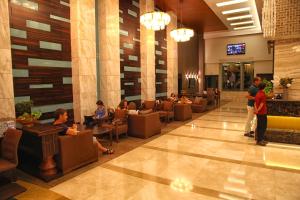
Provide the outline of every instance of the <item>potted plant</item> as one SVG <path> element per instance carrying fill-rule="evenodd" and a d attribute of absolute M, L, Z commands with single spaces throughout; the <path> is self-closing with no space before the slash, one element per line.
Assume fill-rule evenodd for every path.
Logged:
<path fill-rule="evenodd" d="M 285 77 L 287 78 L 280 78 L 279 85 L 280 83 L 280 85 L 283 89 L 283 99 L 288 99 L 288 88 L 290 88 L 291 87 L 293 82 L 293 78 Z"/>
<path fill-rule="evenodd" d="M 266 86 L 264 90 L 265 93 L 268 98 L 272 98 L 274 96 L 273 93 L 273 83 L 272 82 L 267 80 L 268 79 L 263 79 L 263 84 L 264 82 Z"/>
<path fill-rule="evenodd" d="M 33 106 L 33 102 L 31 101 L 25 101 L 23 102 L 17 103 L 15 106 L 16 114 L 17 118 L 16 121 L 21 124 L 27 126 L 31 126 L 35 123 L 36 123 L 39 118 L 41 117 L 42 113 L 38 111 L 34 112 L 31 112 L 31 107 Z"/>

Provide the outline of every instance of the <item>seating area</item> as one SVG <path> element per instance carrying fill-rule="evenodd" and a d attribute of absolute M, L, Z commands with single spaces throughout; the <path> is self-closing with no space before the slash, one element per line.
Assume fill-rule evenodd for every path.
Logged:
<path fill-rule="evenodd" d="M 300 4 L 299 0 L 48 0 L 0 0 L 0 200 L 178 200 L 209 199 L 238 200 L 300 200 Z"/>

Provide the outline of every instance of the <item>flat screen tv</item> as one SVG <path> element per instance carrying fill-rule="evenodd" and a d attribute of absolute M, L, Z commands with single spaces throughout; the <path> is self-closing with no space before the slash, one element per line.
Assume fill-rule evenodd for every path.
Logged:
<path fill-rule="evenodd" d="M 237 44 L 228 44 L 227 47 L 227 55 L 238 55 L 245 54 L 245 50 L 246 46 L 245 43 L 239 43 Z"/>

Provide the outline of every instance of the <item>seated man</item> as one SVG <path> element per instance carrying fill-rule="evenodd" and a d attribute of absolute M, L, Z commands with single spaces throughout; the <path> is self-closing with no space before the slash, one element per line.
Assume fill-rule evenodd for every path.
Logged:
<path fill-rule="evenodd" d="M 178 101 L 178 100 L 175 94 L 173 93 L 172 92 L 169 98 L 169 100 L 173 101 L 174 102 Z"/>
<path fill-rule="evenodd" d="M 186 104 L 192 104 L 192 101 L 188 98 L 186 96 L 182 96 L 181 99 L 181 103 Z"/>
<path fill-rule="evenodd" d="M 68 127 L 65 123 L 67 122 L 68 116 L 67 111 L 64 109 L 60 108 L 56 110 L 55 115 L 55 121 L 54 121 L 53 125 L 62 127 L 64 129 L 58 134 L 63 135 L 77 135 L 78 131 L 77 130 L 77 125 L 75 124 L 74 123 L 72 127 Z M 99 150 L 105 154 L 113 154 L 114 152 L 112 149 L 106 148 L 101 145 L 97 140 L 96 137 L 93 137 L 93 142 L 97 144 Z"/>

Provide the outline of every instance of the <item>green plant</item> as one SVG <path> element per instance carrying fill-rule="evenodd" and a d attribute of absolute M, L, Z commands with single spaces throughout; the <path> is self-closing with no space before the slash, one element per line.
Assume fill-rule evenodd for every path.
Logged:
<path fill-rule="evenodd" d="M 15 104 L 15 108 L 16 116 L 18 117 L 24 114 L 25 113 L 31 113 L 31 108 L 33 105 L 33 101 L 25 101 Z"/>
<path fill-rule="evenodd" d="M 280 78 L 280 82 L 279 80 L 280 85 L 284 88 L 289 88 L 293 82 L 293 78 L 285 77 L 287 78 Z"/>
<path fill-rule="evenodd" d="M 267 95 L 271 93 L 273 90 L 273 83 L 272 82 L 267 80 L 268 79 L 263 79 L 263 83 L 267 84 L 266 85 L 265 89 L 264 90 L 264 91 Z"/>

